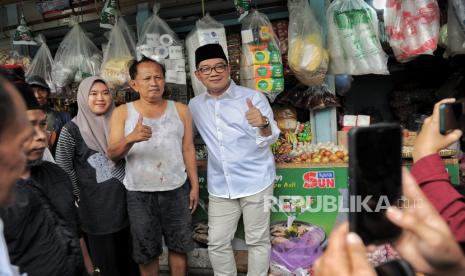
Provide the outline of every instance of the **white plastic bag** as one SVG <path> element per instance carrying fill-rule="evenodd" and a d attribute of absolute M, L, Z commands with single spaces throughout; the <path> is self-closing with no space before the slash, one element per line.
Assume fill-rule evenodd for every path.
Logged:
<path fill-rule="evenodd" d="M 379 39 L 379 31 L 377 15 L 374 9 L 362 0 L 336 0 L 330 4 L 327 11 L 328 25 L 328 41 L 330 53 L 330 72 L 333 74 L 347 74 L 351 75 L 374 74 L 389 74 L 387 67 L 387 56 L 382 49 Z"/>
<path fill-rule="evenodd" d="M 195 73 L 196 69 L 195 58 L 195 53 L 196 49 L 203 45 L 210 44 L 219 44 L 221 45 L 226 56 L 228 59 L 228 54 L 226 37 L 226 33 L 223 24 L 217 21 L 208 14 L 205 15 L 205 16 L 196 22 L 195 26 L 191 32 L 187 35 L 186 40 L 186 47 L 188 55 L 189 71 L 193 89 L 196 96 L 206 91 L 206 89 L 200 81 L 196 78 Z"/>
<path fill-rule="evenodd" d="M 91 76 L 99 75 L 99 70 L 101 66 L 102 56 L 101 52 L 95 45 L 86 35 L 79 24 L 75 24 L 62 41 L 55 55 L 54 64 L 52 68 L 52 79 L 57 87 L 64 87 L 73 82 L 79 83 L 82 79 Z"/>
<path fill-rule="evenodd" d="M 141 36 L 137 45 L 137 52 L 138 60 L 144 56 L 157 61 L 165 65 L 166 72 L 165 77 L 165 82 L 167 83 L 183 85 L 187 88 L 186 83 L 185 62 L 183 45 L 176 34 L 171 29 L 166 22 L 161 19 L 158 15 L 159 5 L 155 3 L 153 10 L 153 15 L 145 22 L 141 32 Z"/>
<path fill-rule="evenodd" d="M 135 47 L 134 36 L 126 22 L 122 17 L 119 17 L 110 34 L 108 45 L 105 51 L 101 70 L 101 74 L 110 89 L 122 89 L 128 87 L 128 82 L 130 78 L 128 70 L 131 62 L 135 56 Z"/>
<path fill-rule="evenodd" d="M 386 31 L 389 37 L 389 42 L 393 50 L 397 60 L 400 62 L 406 62 L 420 55 L 426 54 L 431 55 L 436 50 L 439 38 L 439 31 L 440 27 L 439 20 L 439 8 L 436 0 L 419 0 L 413 1 L 391 0 L 387 2 L 384 12 L 385 25 Z"/>
<path fill-rule="evenodd" d="M 322 30 L 307 0 L 289 0 L 288 5 L 290 22 L 288 35 L 289 45 L 288 59 L 290 68 L 294 73 L 297 79 L 302 83 L 309 86 L 322 84 L 327 72 L 329 61 L 329 56 L 323 44 Z"/>
<path fill-rule="evenodd" d="M 119 13 L 117 9 L 116 0 L 106 0 L 100 16 L 100 27 L 108 29 L 112 29 L 115 26 L 117 18 L 119 14 Z"/>
<path fill-rule="evenodd" d="M 241 85 L 251 88 L 264 93 L 268 97 L 270 101 L 274 101 L 277 95 L 284 90 L 283 65 L 279 45 L 279 41 L 274 33 L 271 23 L 265 15 L 255 10 L 249 13 L 242 21 L 241 35 L 242 39 L 241 68 L 240 75 L 241 81 Z"/>
<path fill-rule="evenodd" d="M 53 59 L 49 49 L 47 45 L 44 42 L 40 47 L 33 59 L 31 64 L 28 69 L 25 73 L 26 81 L 28 81 L 30 77 L 35 76 L 39 76 L 43 78 L 46 82 L 50 88 L 51 93 L 55 93 L 56 89 L 52 79 L 51 73 L 52 71 Z"/>

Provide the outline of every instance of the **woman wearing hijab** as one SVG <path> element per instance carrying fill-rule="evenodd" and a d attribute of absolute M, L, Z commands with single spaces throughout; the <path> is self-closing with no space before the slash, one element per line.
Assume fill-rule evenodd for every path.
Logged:
<path fill-rule="evenodd" d="M 82 230 L 87 234 L 89 250 L 94 266 L 98 267 L 102 276 L 128 275 L 132 274 L 128 270 L 130 261 L 129 242 L 130 242 L 126 206 L 126 196 L 125 189 L 121 181 L 124 177 L 124 162 L 115 164 L 107 158 L 107 138 L 110 120 L 114 107 L 112 96 L 105 82 L 100 77 L 88 77 L 82 81 L 79 87 L 77 97 L 78 111 L 77 116 L 63 127 L 58 142 L 56 154 L 56 163 L 69 174 L 73 184 L 73 191 L 77 201 L 80 220 Z"/>

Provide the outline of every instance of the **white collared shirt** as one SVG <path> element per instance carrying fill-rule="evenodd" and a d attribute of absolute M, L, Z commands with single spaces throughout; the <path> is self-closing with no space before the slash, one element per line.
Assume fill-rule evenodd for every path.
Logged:
<path fill-rule="evenodd" d="M 262 191 L 274 182 L 276 173 L 274 157 L 269 146 L 278 139 L 280 131 L 274 119 L 272 110 L 265 96 L 258 91 L 236 85 L 232 80 L 229 87 L 220 97 L 214 97 L 205 92 L 192 99 L 189 103 L 195 125 L 207 146 L 208 150 L 208 190 L 211 195 L 218 197 L 235 199 L 256 194 Z M 251 99 L 254 106 L 260 110 L 262 114 L 268 118 L 270 122 L 272 134 L 267 137 L 261 136 L 258 128 L 250 126 L 245 115 L 248 110 L 246 98 Z"/>
<path fill-rule="evenodd" d="M 0 276 L 18 276 L 20 275 L 18 267 L 11 264 L 10 261 L 8 250 L 4 237 L 3 232 L 3 222 L 0 218 Z M 27 276 L 27 274 L 22 274 L 22 276 Z"/>

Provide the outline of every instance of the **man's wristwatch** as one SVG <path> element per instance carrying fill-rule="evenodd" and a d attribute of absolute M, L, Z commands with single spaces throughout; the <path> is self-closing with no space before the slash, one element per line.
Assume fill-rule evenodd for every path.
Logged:
<path fill-rule="evenodd" d="M 264 116 L 263 117 L 265 120 L 265 124 L 259 127 L 260 129 L 264 129 L 268 127 L 270 124 L 270 122 L 268 118 Z"/>

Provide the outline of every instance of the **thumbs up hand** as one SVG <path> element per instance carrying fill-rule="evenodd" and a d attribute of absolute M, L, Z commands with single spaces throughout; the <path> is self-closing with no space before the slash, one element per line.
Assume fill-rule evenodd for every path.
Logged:
<path fill-rule="evenodd" d="M 140 114 L 136 125 L 133 131 L 128 135 L 127 139 L 132 143 L 136 143 L 144 141 L 148 141 L 152 136 L 152 128 L 143 124 L 143 116 Z"/>
<path fill-rule="evenodd" d="M 248 110 L 245 114 L 249 124 L 253 127 L 262 127 L 267 124 L 267 120 L 266 119 L 262 114 L 259 109 L 254 106 L 250 98 L 247 98 L 246 101 L 248 108 Z"/>

